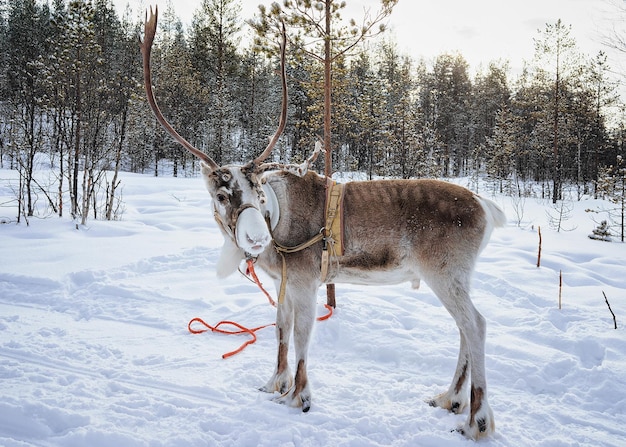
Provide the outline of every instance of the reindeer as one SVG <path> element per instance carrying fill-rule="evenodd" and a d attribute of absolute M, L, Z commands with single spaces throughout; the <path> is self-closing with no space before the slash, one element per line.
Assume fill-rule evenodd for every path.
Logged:
<path fill-rule="evenodd" d="M 278 129 L 263 152 L 256 158 L 243 166 L 231 165 L 219 166 L 208 156 L 193 146 L 177 133 L 163 116 L 156 102 L 151 83 L 150 54 L 156 30 L 158 10 L 151 10 L 141 45 L 146 93 L 151 107 L 157 119 L 176 141 L 201 160 L 201 172 L 214 205 L 214 215 L 224 236 L 224 242 L 217 268 L 218 277 L 225 277 L 235 271 L 243 259 L 251 259 L 273 279 L 281 293 L 276 315 L 277 361 L 273 374 L 260 391 L 281 394 L 274 400 L 309 412 L 311 405 L 311 389 L 307 376 L 307 353 L 315 317 L 317 289 L 324 283 L 391 284 L 410 282 L 416 290 L 423 278 L 455 320 L 460 332 L 460 347 L 457 366 L 449 389 L 429 401 L 430 405 L 461 413 L 469 404 L 469 415 L 458 431 L 474 440 L 494 433 L 494 418 L 488 402 L 484 360 L 486 323 L 470 299 L 470 281 L 478 255 L 489 239 L 493 229 L 505 225 L 506 217 L 496 204 L 459 186 L 436 180 L 383 180 L 345 183 L 343 199 L 344 250 L 342 255 L 333 256 L 322 279 L 321 263 L 328 240 L 319 237 L 325 227 L 325 200 L 327 192 L 327 179 L 306 169 L 320 151 L 319 146 L 308 161 L 299 166 L 265 163 L 285 126 L 287 99 L 285 64 L 285 32 L 281 47 L 282 108 Z M 296 353 L 295 379 L 288 364 L 288 352 L 292 331 Z M 303 246 L 302 250 L 291 252 L 280 247 Z"/>

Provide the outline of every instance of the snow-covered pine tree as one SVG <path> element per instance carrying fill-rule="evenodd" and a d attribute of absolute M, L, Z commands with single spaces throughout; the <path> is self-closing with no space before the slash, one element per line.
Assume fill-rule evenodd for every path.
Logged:
<path fill-rule="evenodd" d="M 617 156 L 616 164 L 600 170 L 598 175 L 597 186 L 598 194 L 602 196 L 616 206 L 606 209 L 597 210 L 599 212 L 606 212 L 609 218 L 608 221 L 616 224 L 619 228 L 621 241 L 624 242 L 625 234 L 626 200 L 626 164 L 622 155 Z"/>
<path fill-rule="evenodd" d="M 603 220 L 592 232 L 588 237 L 595 240 L 600 240 L 610 242 L 611 240 L 611 235 L 608 223 L 606 220 Z"/>
<path fill-rule="evenodd" d="M 496 113 L 495 124 L 492 136 L 486 138 L 486 162 L 487 172 L 490 178 L 496 183 L 499 193 L 505 193 L 505 183 L 511 179 L 511 175 L 515 168 L 515 161 L 517 144 L 516 140 L 517 136 L 520 131 L 517 125 L 517 121 L 508 107 L 504 107 Z"/>
<path fill-rule="evenodd" d="M 203 0 L 194 14 L 189 40 L 192 65 L 201 76 L 202 87 L 206 89 L 208 105 L 205 109 L 203 115 L 205 119 L 203 145 L 211 148 L 211 157 L 219 164 L 236 161 L 241 161 L 236 150 L 237 142 L 234 137 L 238 126 L 237 119 L 235 75 L 241 66 L 241 57 L 237 50 L 239 43 L 241 4 L 234 0 Z"/>

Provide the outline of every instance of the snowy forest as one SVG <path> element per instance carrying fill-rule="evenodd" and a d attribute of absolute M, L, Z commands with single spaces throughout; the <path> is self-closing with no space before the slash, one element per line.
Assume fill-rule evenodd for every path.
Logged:
<path fill-rule="evenodd" d="M 224 229 L 213 217 L 215 206 L 202 184 L 199 162 L 163 131 L 146 100 L 139 39 L 144 30 L 145 11 L 122 9 L 110 0 L 0 0 L 0 425 L 0 447 L 116 446 L 135 447 L 277 446 L 292 447 L 469 446 L 458 430 L 472 409 L 451 412 L 427 404 L 448 387 L 459 356 L 459 331 L 425 276 L 419 291 L 407 284 L 392 285 L 381 269 L 379 285 L 339 284 L 333 317 L 315 325 L 309 349 L 314 404 L 309 412 L 276 404 L 281 394 L 258 391 L 276 368 L 276 311 L 256 285 L 237 274 L 218 279 L 214 273 L 223 260 Z M 626 299 L 626 174 L 624 77 L 613 49 L 626 55 L 626 26 L 604 53 L 584 54 L 573 37 L 578 31 L 562 20 L 542 24 L 527 45 L 535 54 L 525 61 L 492 60 L 473 67 L 460 51 L 424 58 L 404 54 L 390 32 L 381 29 L 400 0 L 373 0 L 388 12 L 372 16 L 373 31 L 358 39 L 360 22 L 350 23 L 346 6 L 360 0 L 257 0 L 264 8 L 242 10 L 241 0 L 202 0 L 191 19 L 181 20 L 180 0 L 128 0 L 135 4 L 159 3 L 158 28 L 152 52 L 152 76 L 156 97 L 164 115 L 181 135 L 220 164 L 248 162 L 262 152 L 277 129 L 281 105 L 280 61 L 276 53 L 276 18 L 295 5 L 319 8 L 331 4 L 338 48 L 332 64 L 332 127 L 326 126 L 327 70 L 318 57 L 324 40 L 308 36 L 295 15 L 288 25 L 287 78 L 289 94 L 287 125 L 268 161 L 298 164 L 311 155 L 317 142 L 329 135 L 334 181 L 388 178 L 438 178 L 465 187 L 495 201 L 506 213 L 507 225 L 496 230 L 476 262 L 471 295 L 486 327 L 485 370 L 497 433 L 475 445 L 483 447 L 626 446 Z M 230 321 L 258 331 L 246 352 L 222 359 L 248 339 L 247 334 L 190 333 L 191 324 L 200 320 L 217 325 Z M 276 299 L 275 280 L 258 268 L 259 280 Z M 318 289 L 316 314 L 326 315 L 327 290 Z M 383 228 L 371 232 L 371 238 L 389 238 Z M 326 171 L 320 156 L 313 170 Z M 618 0 L 623 17 L 626 24 L 626 3 Z"/>
<path fill-rule="evenodd" d="M 557 21 L 536 32 L 535 56 L 520 74 L 512 75 L 507 61 L 487 61 L 474 74 L 461 53 L 442 54 L 433 60 L 415 60 L 399 51 L 396 43 L 384 34 L 356 46 L 333 64 L 332 160 L 335 171 L 363 173 L 367 178 L 381 177 L 486 177 L 502 192 L 520 196 L 532 194 L 558 202 L 567 188 L 578 200 L 584 195 L 605 195 L 624 203 L 624 118 L 617 85 L 610 75 L 610 62 L 605 54 L 585 55 L 578 50 L 570 25 Z M 156 175 L 193 175 L 197 171 L 194 160 L 166 135 L 155 120 L 145 100 L 138 37 L 143 31 L 143 18 L 117 12 L 110 0 L 0 0 L 0 167 L 20 170 L 20 183 L 16 193 L 21 216 L 32 216 L 40 208 L 58 215 L 69 213 L 77 219 L 117 219 L 122 200 L 117 175 L 119 170 Z M 263 50 L 256 40 L 246 44 L 241 35 L 249 26 L 237 0 L 205 0 L 189 25 L 183 25 L 171 3 L 161 6 L 159 28 L 152 56 L 154 86 L 162 110 L 180 134 L 219 163 L 243 162 L 262 150 L 277 126 L 280 96 L 277 58 Z M 319 61 L 295 50 L 288 52 L 289 105 L 287 127 L 273 155 L 279 161 L 299 162 L 309 155 L 323 131 L 323 71 Z M 45 180 L 34 177 L 33 170 L 43 159 L 58 175 Z"/>

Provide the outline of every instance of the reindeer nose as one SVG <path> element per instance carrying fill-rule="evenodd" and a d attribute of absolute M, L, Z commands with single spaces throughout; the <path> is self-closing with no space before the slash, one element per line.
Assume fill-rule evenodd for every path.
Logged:
<path fill-rule="evenodd" d="M 255 208 L 246 208 L 239 216 L 236 227 L 236 237 L 238 246 L 243 250 L 255 256 L 264 251 L 271 241 L 271 237 L 265 221 L 260 211 Z"/>
<path fill-rule="evenodd" d="M 247 240 L 249 244 L 252 248 L 256 248 L 260 249 L 263 248 L 268 245 L 270 241 L 270 237 L 266 233 L 264 234 L 253 234 L 255 235 L 248 234 L 247 236 Z"/>

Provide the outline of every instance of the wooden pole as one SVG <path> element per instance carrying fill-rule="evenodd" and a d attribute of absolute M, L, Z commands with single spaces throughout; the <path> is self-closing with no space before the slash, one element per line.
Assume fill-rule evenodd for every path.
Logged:
<path fill-rule="evenodd" d="M 331 8 L 332 0 L 326 0 L 325 21 L 325 40 L 324 79 L 324 139 L 325 159 L 325 176 L 329 179 L 332 175 L 332 162 L 331 129 L 331 96 L 332 88 L 331 67 L 332 63 L 331 44 L 331 19 L 332 15 Z M 326 288 L 327 292 L 327 305 L 336 308 L 335 288 L 335 284 L 327 284 Z"/>

